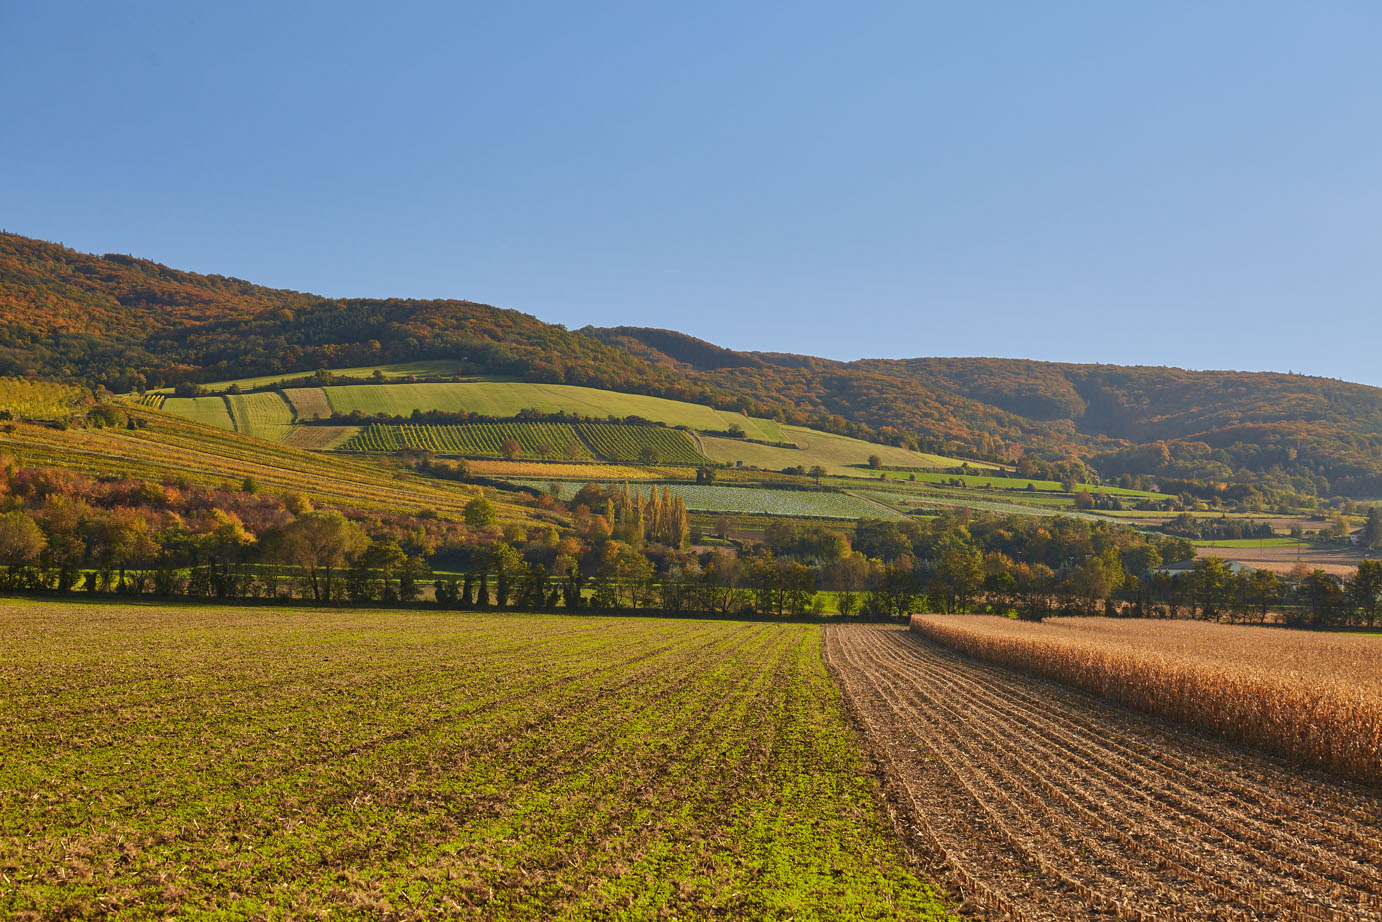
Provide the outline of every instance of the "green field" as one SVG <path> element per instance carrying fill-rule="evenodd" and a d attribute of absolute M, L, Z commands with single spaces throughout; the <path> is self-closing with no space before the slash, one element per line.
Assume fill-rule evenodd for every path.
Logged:
<path fill-rule="evenodd" d="M 330 370 L 331 374 L 340 377 L 370 377 L 377 371 L 387 378 L 455 376 L 459 375 L 457 362 L 440 360 L 428 360 L 375 366 L 360 366 Z M 201 385 L 205 390 L 220 393 L 234 386 L 246 389 L 272 385 L 287 381 L 302 381 L 316 377 L 314 371 L 225 380 Z M 171 393 L 171 388 L 164 388 L 161 393 Z"/>
<path fill-rule="evenodd" d="M 1002 491 L 1064 493 L 1063 485 L 1057 481 L 1011 477 L 928 472 L 897 472 L 889 471 L 884 473 L 889 482 L 910 483 L 948 484 L 954 480 L 961 480 L 965 488 L 984 489 Z M 1075 491 L 1086 490 L 1091 493 L 1096 493 L 1146 499 L 1172 499 L 1169 494 L 1138 490 L 1108 485 L 1076 484 Z"/>
<path fill-rule="evenodd" d="M 163 399 L 159 407 L 165 411 L 213 426 L 272 441 L 283 441 L 291 432 L 294 420 L 294 410 L 282 395 L 276 392 L 204 396 L 187 398 L 169 397 Z"/>
<path fill-rule="evenodd" d="M 939 896 L 907 865 L 824 663 L 819 626 L 644 619 L 369 611 L 0 602 L 0 914 L 7 918 L 290 918 L 547 920 L 724 919 L 873 920 L 945 918 Z"/>
<path fill-rule="evenodd" d="M 1265 538 L 1250 538 L 1207 540 L 1198 540 L 1194 542 L 1197 547 L 1218 548 L 1270 548 L 1283 547 L 1310 546 L 1310 542 L 1289 536 L 1276 536 Z"/>
<path fill-rule="evenodd" d="M 703 452 L 714 461 L 735 465 L 739 464 L 777 471 L 789 467 L 809 468 L 820 464 L 829 474 L 858 476 L 866 471 L 870 455 L 878 455 L 885 466 L 931 468 L 945 471 L 957 467 L 962 463 L 956 459 L 867 442 L 840 435 L 784 424 L 781 428 L 782 440 L 796 444 L 796 449 L 757 444 L 730 438 L 701 436 Z M 989 467 L 977 462 L 970 462 L 972 467 Z"/>
<path fill-rule="evenodd" d="M 780 489 L 672 483 L 665 485 L 672 496 L 681 498 L 688 510 L 828 519 L 902 519 L 907 517 L 889 507 L 862 497 L 840 492 L 784 490 Z M 554 489 L 561 499 L 571 499 L 581 487 L 580 483 L 525 480 L 512 480 L 517 484 L 548 492 Z M 661 490 L 664 485 L 656 485 L 654 489 Z"/>
<path fill-rule="evenodd" d="M 187 418 L 196 422 L 235 432 L 235 426 L 225 399 L 221 396 L 201 396 L 199 397 L 168 397 L 163 402 L 161 408 L 164 412 Z"/>
<path fill-rule="evenodd" d="M 331 386 L 323 389 L 333 412 L 350 413 L 356 410 L 368 415 L 408 416 L 415 410 L 463 411 L 498 418 L 512 417 L 527 408 L 548 412 L 566 412 L 595 418 L 636 416 L 667 425 L 726 432 L 732 424 L 741 426 L 749 437 L 770 440 L 782 439 L 781 429 L 774 421 L 753 419 L 740 414 L 684 402 L 575 386 L 502 381 Z"/>

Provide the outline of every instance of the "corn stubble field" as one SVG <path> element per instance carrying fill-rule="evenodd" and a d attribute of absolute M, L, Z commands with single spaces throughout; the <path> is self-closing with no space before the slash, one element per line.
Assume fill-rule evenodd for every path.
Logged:
<path fill-rule="evenodd" d="M 1189 621 L 1057 618 L 1035 625 L 997 617 L 925 615 L 912 617 L 911 629 L 961 653 L 1072 685 L 1133 708 L 1363 782 L 1382 783 L 1382 645 L 1376 637 L 1289 631 Z"/>
<path fill-rule="evenodd" d="M 892 834 L 823 661 L 820 626 L 647 619 L 65 603 L 0 603 L 0 918 L 96 917 L 602 919 L 946 919 L 937 893 L 918 877 Z"/>
<path fill-rule="evenodd" d="M 876 753 L 889 765 L 890 795 L 919 852 L 941 862 L 970 903 L 998 917 L 1027 920 L 1110 918 L 1142 920 L 1333 920 L 1353 922 L 1382 919 L 1382 799 L 1376 786 L 1350 784 L 1133 712 L 1085 691 L 965 656 L 901 626 L 827 627 L 827 658 Z"/>

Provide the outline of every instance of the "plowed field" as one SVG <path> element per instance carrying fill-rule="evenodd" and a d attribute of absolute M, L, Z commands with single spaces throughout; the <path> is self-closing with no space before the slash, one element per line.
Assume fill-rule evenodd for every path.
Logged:
<path fill-rule="evenodd" d="M 1072 689 L 965 659 L 898 627 L 844 626 L 828 628 L 826 654 L 861 725 L 886 766 L 902 825 L 920 852 L 943 862 L 973 908 L 985 907 L 996 917 L 1032 920 L 1115 918 L 1146 920 L 1382 920 L 1382 800 L 1374 789 L 1350 788 L 1134 714 Z"/>

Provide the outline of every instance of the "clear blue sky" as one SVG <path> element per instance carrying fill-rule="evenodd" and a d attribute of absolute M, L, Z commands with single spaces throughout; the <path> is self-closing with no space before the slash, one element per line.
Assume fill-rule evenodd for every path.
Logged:
<path fill-rule="evenodd" d="M 0 4 L 0 227 L 92 252 L 127 252 L 183 268 L 338 296 L 463 297 L 521 310 L 567 326 L 633 324 L 677 328 L 731 347 L 804 352 L 833 357 L 971 355 L 1302 371 L 1382 385 L 1382 5 L 1375 3 L 958 3 L 71 3 Z"/>

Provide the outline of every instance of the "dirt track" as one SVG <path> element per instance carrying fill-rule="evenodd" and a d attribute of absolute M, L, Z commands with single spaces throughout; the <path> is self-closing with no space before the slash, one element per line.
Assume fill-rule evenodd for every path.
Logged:
<path fill-rule="evenodd" d="M 888 773 L 890 793 L 904 829 L 924 856 L 943 862 L 973 911 L 982 907 L 995 917 L 1036 920 L 1124 918 L 1146 920 L 1382 920 L 1382 796 L 1349 788 L 1166 726 L 1058 685 L 964 659 L 898 627 L 853 625 L 828 628 L 825 655 Z"/>

